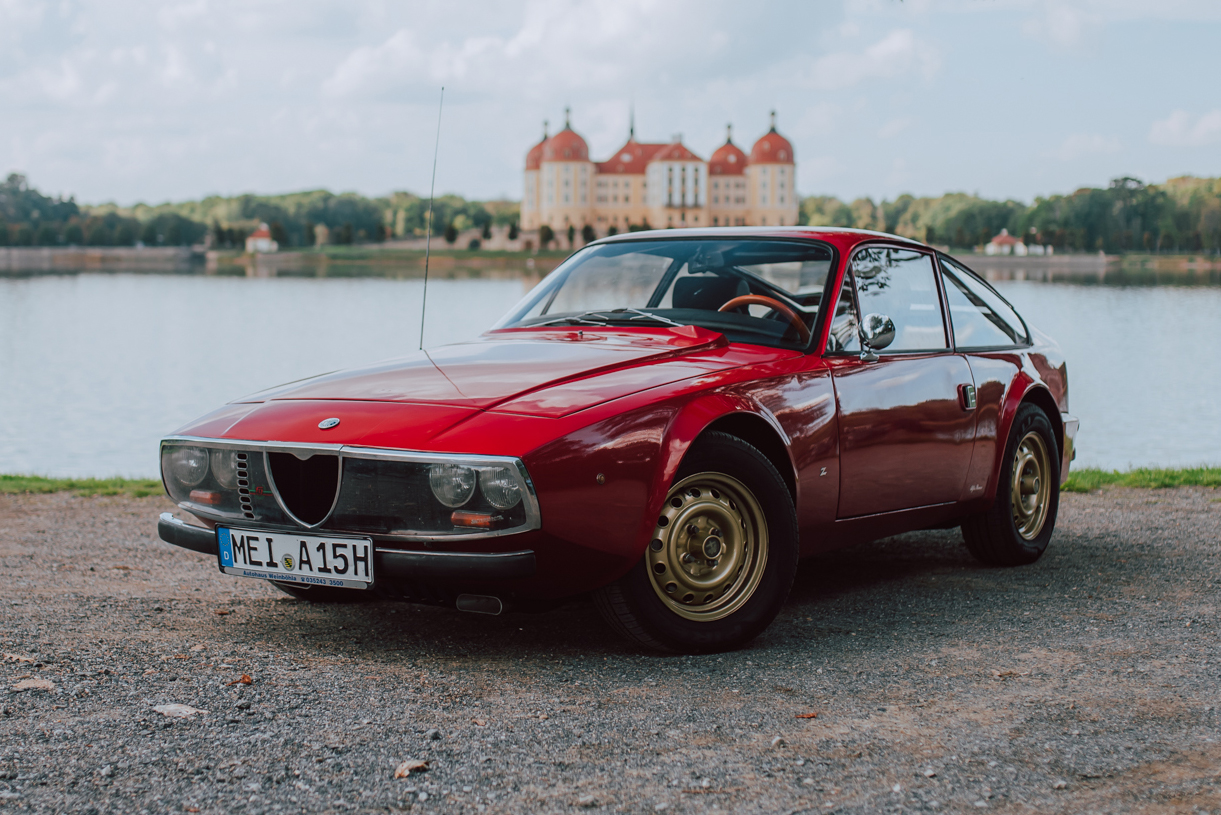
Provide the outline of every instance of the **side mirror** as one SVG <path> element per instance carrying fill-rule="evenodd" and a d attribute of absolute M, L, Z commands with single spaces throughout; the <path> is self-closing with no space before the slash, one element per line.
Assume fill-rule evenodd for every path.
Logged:
<path fill-rule="evenodd" d="M 862 358 L 871 361 L 878 359 L 875 352 L 889 346 L 895 338 L 896 330 L 894 323 L 887 315 L 876 313 L 866 314 L 860 325 L 860 336 L 863 347 Z"/>

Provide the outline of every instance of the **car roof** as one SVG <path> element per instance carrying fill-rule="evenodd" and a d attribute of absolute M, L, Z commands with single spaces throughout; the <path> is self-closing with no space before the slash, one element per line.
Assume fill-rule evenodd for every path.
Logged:
<path fill-rule="evenodd" d="M 755 226 L 751 227 L 706 227 L 671 229 L 660 229 L 623 233 L 593 241 L 590 245 L 649 239 L 747 238 L 761 238 L 794 237 L 825 240 L 845 249 L 871 239 L 881 239 L 926 248 L 927 244 L 905 237 L 877 231 L 844 227 L 808 226 L 767 227 Z"/>

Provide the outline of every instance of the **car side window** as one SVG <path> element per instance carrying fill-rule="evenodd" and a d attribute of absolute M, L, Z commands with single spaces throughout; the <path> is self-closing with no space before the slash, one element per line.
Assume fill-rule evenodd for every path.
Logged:
<path fill-rule="evenodd" d="M 1024 325 L 1014 310 L 998 295 L 969 272 L 945 258 L 940 257 L 955 344 L 958 349 L 1005 347 L 1027 343 L 1028 339 Z"/>
<path fill-rule="evenodd" d="M 886 247 L 865 247 L 853 256 L 851 268 L 855 280 L 860 318 L 879 313 L 889 318 L 895 326 L 895 339 L 884 349 L 885 353 L 944 350 L 948 348 L 941 305 L 932 258 L 926 254 L 911 250 Z"/>

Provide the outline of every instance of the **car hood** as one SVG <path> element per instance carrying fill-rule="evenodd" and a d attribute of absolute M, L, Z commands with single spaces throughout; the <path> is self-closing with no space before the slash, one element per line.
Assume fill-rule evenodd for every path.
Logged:
<path fill-rule="evenodd" d="M 388 402 L 552 416 L 561 415 L 612 399 L 689 377 L 742 364 L 733 354 L 723 354 L 728 344 L 721 334 L 694 327 L 658 330 L 512 330 L 493 332 L 473 341 L 443 346 L 367 367 L 323 375 L 256 394 L 240 401 L 269 403 L 296 400 Z"/>

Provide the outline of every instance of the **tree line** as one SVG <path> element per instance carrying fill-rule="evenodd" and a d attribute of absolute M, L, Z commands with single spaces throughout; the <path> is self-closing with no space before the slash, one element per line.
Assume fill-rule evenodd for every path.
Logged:
<path fill-rule="evenodd" d="M 1131 177 L 1116 178 L 1105 188 L 1082 188 L 1070 194 L 1039 197 L 1030 205 L 1013 200 L 994 201 L 963 193 L 917 198 L 907 194 L 879 204 L 866 197 L 847 203 L 832 197 L 810 197 L 802 200 L 801 224 L 870 228 L 964 250 L 982 246 L 1003 229 L 1029 243 L 1054 246 L 1059 251 L 1123 253 L 1127 252 L 1172 253 L 1221 253 L 1221 178 L 1198 178 L 1185 175 L 1153 186 Z"/>
<path fill-rule="evenodd" d="M 402 191 L 376 199 L 352 193 L 336 194 L 323 190 L 277 195 L 211 196 L 198 201 L 124 207 L 113 204 L 82 206 L 72 198 L 52 198 L 31 187 L 24 175 L 13 173 L 0 186 L 0 246 L 134 246 L 137 242 L 152 246 L 178 246 L 198 244 L 208 239 L 217 248 L 243 248 L 246 237 L 262 223 L 268 223 L 273 238 L 285 247 L 315 246 L 322 226 L 326 227 L 329 244 L 358 244 L 425 235 L 429 200 Z M 519 211 L 516 202 L 495 201 L 485 202 L 469 201 L 453 194 L 436 198 L 433 203 L 434 235 L 456 234 L 473 227 L 488 235 L 492 226 L 508 225 L 515 230 Z"/>
<path fill-rule="evenodd" d="M 1116 178 L 1105 188 L 1082 188 L 1070 194 L 1036 198 L 1034 203 L 989 200 L 961 192 L 933 198 L 904 195 L 877 203 L 868 197 L 846 202 L 833 197 L 813 196 L 802 200 L 800 223 L 875 229 L 959 249 L 983 246 L 1002 229 L 1029 242 L 1054 246 L 1058 251 L 1107 252 L 1221 253 L 1221 179 L 1185 176 L 1154 185 L 1129 177 Z M 14 173 L 0 184 L 0 246 L 132 246 L 138 243 L 153 246 L 193 245 L 208 240 L 217 248 L 239 248 L 258 225 L 266 222 L 282 247 L 309 247 L 317 243 L 324 225 L 329 244 L 357 244 L 424 236 L 428 225 L 428 199 L 403 191 L 377 198 L 318 190 L 279 195 L 210 196 L 201 200 L 153 206 L 78 205 L 73 198 L 51 198 L 31 187 L 24 176 Z M 433 234 L 453 245 L 461 232 L 477 228 L 485 240 L 494 226 L 508 226 L 511 239 L 518 235 L 519 204 L 509 201 L 472 201 L 446 194 L 433 200 Z M 575 246 L 576 230 L 571 226 L 563 236 L 549 230 L 539 236 L 543 247 L 566 238 L 570 247 Z M 594 238 L 592 227 L 579 233 L 585 243 Z"/>

